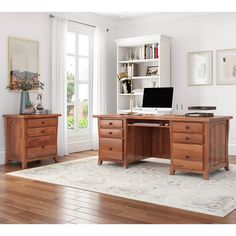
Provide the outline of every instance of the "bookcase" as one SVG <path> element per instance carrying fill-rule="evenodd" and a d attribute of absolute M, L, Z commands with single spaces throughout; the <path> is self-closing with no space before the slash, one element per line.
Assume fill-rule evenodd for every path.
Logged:
<path fill-rule="evenodd" d="M 116 40 L 117 48 L 117 74 L 124 72 L 128 72 L 128 77 L 133 80 L 124 80 L 122 81 L 117 79 L 117 113 L 124 113 L 129 111 L 130 107 L 130 102 L 131 90 L 128 83 L 132 83 L 133 111 L 141 109 L 143 97 L 143 92 L 144 88 L 149 87 L 170 87 L 170 45 L 171 39 L 169 37 L 159 34 L 157 35 L 152 35 L 135 37 L 119 39 Z"/>

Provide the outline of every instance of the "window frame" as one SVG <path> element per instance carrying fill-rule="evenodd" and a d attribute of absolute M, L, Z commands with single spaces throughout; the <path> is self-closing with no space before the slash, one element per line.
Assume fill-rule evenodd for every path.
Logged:
<path fill-rule="evenodd" d="M 74 82 L 75 96 L 75 102 L 73 103 L 75 107 L 75 113 L 74 111 L 75 121 L 75 129 L 67 129 L 69 139 L 78 139 L 91 138 L 92 136 L 92 125 L 93 97 L 93 55 L 94 47 L 93 49 L 94 35 L 94 28 L 78 24 L 78 23 L 69 22 L 67 32 L 71 32 L 76 34 L 75 41 L 76 39 L 75 48 L 75 54 L 67 53 L 66 51 L 66 56 L 71 56 L 75 57 L 75 78 Z M 81 128 L 83 129 L 78 128 L 78 112 L 77 108 L 80 106 L 79 99 L 79 94 L 78 92 L 80 83 L 81 84 L 88 84 L 88 128 Z M 88 58 L 89 68 L 89 73 L 88 80 L 79 80 L 79 67 L 78 69 L 79 62 L 79 58 Z M 88 56 L 84 56 L 79 54 L 79 34 L 86 35 L 89 37 L 89 52 Z M 66 99 L 66 107 L 70 104 Z M 66 79 L 66 86 L 68 82 L 66 77 Z"/>

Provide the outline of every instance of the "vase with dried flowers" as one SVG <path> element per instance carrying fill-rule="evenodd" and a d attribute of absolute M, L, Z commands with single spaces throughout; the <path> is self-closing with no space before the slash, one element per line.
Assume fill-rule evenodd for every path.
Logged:
<path fill-rule="evenodd" d="M 21 91 L 20 111 L 20 114 L 31 114 L 35 112 L 34 105 L 31 103 L 29 95 L 29 91 L 33 90 L 44 89 L 44 83 L 43 83 L 37 78 L 18 78 L 15 82 L 14 88 L 17 90 Z M 7 86 L 7 90 L 8 89 L 11 87 Z"/>

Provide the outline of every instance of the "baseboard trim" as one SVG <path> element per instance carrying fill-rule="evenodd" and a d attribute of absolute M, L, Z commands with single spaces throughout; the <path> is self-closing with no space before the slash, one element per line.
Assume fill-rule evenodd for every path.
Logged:
<path fill-rule="evenodd" d="M 1 150 L 0 153 L 0 165 L 6 164 L 5 163 L 5 150 Z"/>
<path fill-rule="evenodd" d="M 82 140 L 70 142 L 68 144 L 68 152 L 71 153 L 83 151 L 89 150 L 93 149 L 93 143 L 91 139 L 87 139 L 89 140 Z"/>
<path fill-rule="evenodd" d="M 236 156 L 236 144 L 229 144 L 229 155 Z"/>

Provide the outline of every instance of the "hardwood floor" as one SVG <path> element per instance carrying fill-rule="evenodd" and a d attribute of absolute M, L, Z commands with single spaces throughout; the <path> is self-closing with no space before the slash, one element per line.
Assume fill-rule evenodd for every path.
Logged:
<path fill-rule="evenodd" d="M 178 209 L 121 198 L 74 188 L 67 187 L 31 180 L 5 175 L 5 173 L 21 169 L 20 164 L 12 164 L 0 167 L 0 223 L 3 224 L 57 224 L 61 223 L 66 224 L 91 224 L 95 223 L 118 224 L 146 224 L 150 223 L 155 224 L 194 224 L 196 223 L 209 224 L 216 223 L 214 224 L 236 223 L 236 210 L 224 218 L 211 216 L 207 215 Z M 67 157 L 59 159 L 60 162 L 97 155 L 96 151 L 87 151 L 79 153 L 72 154 Z M 51 163 L 54 161 L 48 160 L 30 164 L 30 168 Z M 235 163 L 234 158 L 231 158 L 231 162 Z"/>

